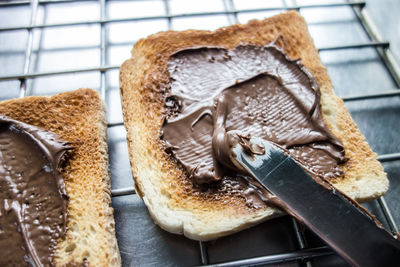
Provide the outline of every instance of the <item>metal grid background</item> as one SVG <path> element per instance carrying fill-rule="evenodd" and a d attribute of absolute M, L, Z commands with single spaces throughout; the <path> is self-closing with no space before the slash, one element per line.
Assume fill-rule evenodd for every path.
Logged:
<path fill-rule="evenodd" d="M 197 242 L 160 230 L 151 220 L 143 203 L 134 193 L 119 95 L 118 70 L 121 63 L 130 56 L 131 45 L 138 39 L 159 31 L 170 30 L 181 30 L 190 28 L 211 30 L 234 23 L 244 23 L 251 19 L 268 17 L 289 9 L 296 9 L 305 17 L 323 63 L 327 66 L 336 91 L 345 101 L 347 107 L 363 133 L 383 164 L 391 182 L 391 188 L 385 197 L 364 205 L 392 232 L 398 232 L 396 221 L 400 221 L 400 209 L 397 204 L 400 199 L 400 163 L 399 121 L 400 101 L 400 71 L 395 57 L 389 47 L 389 42 L 384 41 L 365 10 L 365 2 L 361 1 L 284 1 L 211 0 L 207 1 L 164 0 L 90 0 L 84 1 L 62 0 L 0 1 L 0 100 L 31 95 L 46 95 L 86 87 L 98 90 L 106 102 L 107 110 L 111 180 L 117 237 L 124 266 L 138 265 L 145 266 L 178 266 L 209 265 L 228 266 L 257 265 L 302 266 L 347 266 L 344 262 L 311 233 L 288 216 L 268 221 L 245 231 L 211 242 Z"/>

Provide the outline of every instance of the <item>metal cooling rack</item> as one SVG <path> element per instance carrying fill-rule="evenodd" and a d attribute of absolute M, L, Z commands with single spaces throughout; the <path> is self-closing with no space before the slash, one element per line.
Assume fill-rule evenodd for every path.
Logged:
<path fill-rule="evenodd" d="M 340 63 L 338 68 L 365 59 L 352 60 L 352 51 L 366 50 L 371 55 L 365 64 L 372 63 L 373 69 L 366 70 L 382 76 L 386 89 L 350 90 L 343 90 L 342 97 L 362 131 L 365 120 L 362 114 L 366 107 L 391 105 L 395 111 L 399 109 L 400 83 L 400 71 L 398 63 L 390 48 L 390 43 L 384 40 L 366 11 L 364 1 L 338 1 L 331 3 L 312 3 L 300 1 L 267 1 L 260 7 L 246 7 L 243 1 L 233 0 L 210 1 L 199 6 L 199 1 L 193 1 L 198 7 L 193 10 L 176 11 L 176 6 L 184 5 L 173 0 L 134 1 L 100 0 L 75 1 L 71 0 L 0 1 L 0 66 L 0 99 L 60 92 L 77 88 L 72 80 L 84 81 L 82 86 L 91 87 L 98 90 L 105 101 L 109 112 L 108 123 L 113 204 L 115 211 L 117 236 L 124 266 L 137 265 L 168 265 L 172 266 L 187 265 L 239 266 L 276 264 L 280 266 L 325 266 L 328 261 L 333 267 L 346 265 L 333 252 L 289 216 L 273 220 L 241 233 L 212 242 L 195 242 L 182 237 L 169 234 L 155 227 L 144 206 L 133 189 L 119 99 L 118 78 L 118 69 L 123 60 L 129 58 L 130 47 L 137 39 L 123 37 L 141 29 L 141 23 L 150 23 L 150 29 L 144 32 L 140 38 L 157 31 L 188 27 L 213 29 L 233 23 L 245 23 L 249 18 L 270 16 L 286 10 L 293 9 L 300 11 L 306 19 L 309 14 L 344 11 L 352 15 L 351 24 L 355 23 L 361 38 L 349 43 L 341 42 L 336 44 L 318 45 L 318 29 L 314 33 L 311 27 L 329 27 L 331 23 L 309 23 L 311 33 L 319 49 L 322 60 L 328 67 L 336 90 L 344 84 L 340 79 L 341 70 L 331 72 L 337 63 L 331 61 L 338 55 L 322 55 L 337 50 L 340 56 L 349 56 L 348 62 Z M 388 202 L 382 197 L 365 205 L 393 232 L 400 232 L 395 219 L 400 219 L 400 211 L 389 209 L 395 207 L 395 201 L 400 192 L 398 180 L 400 152 L 394 124 L 392 129 L 384 129 L 383 132 L 394 132 L 394 149 L 387 149 L 390 153 L 379 154 L 378 160 L 389 163 L 389 177 L 395 188 Z M 79 45 L 64 40 L 53 47 L 45 39 L 50 35 L 54 40 L 64 36 L 65 32 L 72 28 L 72 33 L 79 27 L 87 28 L 96 34 L 82 35 L 72 39 L 96 39 Z M 96 65 L 75 64 L 59 57 L 65 53 L 69 55 L 83 50 L 85 62 L 92 60 Z M 274 238 L 269 228 L 275 231 L 276 225 L 284 225 L 280 239 L 288 243 L 288 247 L 280 245 L 271 246 L 268 240 Z M 140 2 L 139 9 L 129 9 L 121 17 L 112 12 L 119 4 L 121 9 Z M 73 12 L 84 11 L 79 20 L 61 19 L 73 7 Z M 253 248 L 240 248 L 253 243 L 267 247 L 264 252 L 252 253 Z M 195 24 L 183 25 L 177 27 L 173 22 L 194 20 Z M 122 34 L 118 41 L 111 40 L 110 36 L 118 31 Z M 236 252 L 247 249 L 246 256 Z M 48 18 L 55 9 L 58 15 Z M 46 68 L 47 61 L 56 67 Z M 333 19 L 333 23 L 347 23 Z M 199 25 L 197 19 L 202 20 L 205 24 Z M 289 233 L 287 238 L 290 242 L 284 239 L 285 233 Z M 81 52 L 75 59 L 83 57 Z M 367 138 L 374 135 L 376 128 Z M 117 53 L 118 60 L 112 60 Z M 261 235 L 261 239 L 251 239 Z M 151 9 L 158 10 L 154 15 Z M 114 25 L 123 27 L 113 29 Z M 55 87 L 62 87 L 54 92 Z M 252 236 L 249 241 L 246 236 Z"/>

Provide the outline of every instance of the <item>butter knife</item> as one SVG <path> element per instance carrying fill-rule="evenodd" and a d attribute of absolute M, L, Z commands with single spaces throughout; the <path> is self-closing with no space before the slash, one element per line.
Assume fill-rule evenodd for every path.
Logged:
<path fill-rule="evenodd" d="M 263 186 L 271 193 L 278 198 L 282 208 L 293 215 L 329 245 L 332 249 L 352 266 L 400 266 L 400 241 L 396 240 L 392 235 L 376 223 L 373 218 L 365 212 L 359 205 L 331 186 L 326 186 L 328 182 L 318 182 L 291 157 L 285 154 L 281 149 L 267 141 L 254 137 L 250 142 L 264 147 L 265 151 L 263 155 L 252 154 L 245 151 L 241 145 L 237 144 L 233 149 L 233 159 L 243 167 Z"/>

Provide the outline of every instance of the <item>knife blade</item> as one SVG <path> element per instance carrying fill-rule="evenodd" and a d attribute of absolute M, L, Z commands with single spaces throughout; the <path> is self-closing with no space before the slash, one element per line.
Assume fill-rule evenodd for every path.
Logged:
<path fill-rule="evenodd" d="M 239 143 L 233 149 L 233 159 L 248 171 L 259 183 L 280 200 L 284 210 L 293 215 L 329 245 L 333 250 L 350 264 L 354 266 L 398 266 L 400 262 L 400 242 L 384 229 L 378 226 L 372 217 L 368 215 L 354 202 L 333 187 L 327 187 L 320 184 L 291 157 L 287 155 L 278 147 L 265 140 L 257 138 L 252 138 L 251 143 L 263 146 L 265 150 L 264 155 L 248 154 Z"/>

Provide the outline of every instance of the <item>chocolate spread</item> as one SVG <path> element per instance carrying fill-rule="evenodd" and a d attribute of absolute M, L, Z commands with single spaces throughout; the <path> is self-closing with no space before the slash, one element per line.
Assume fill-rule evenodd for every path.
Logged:
<path fill-rule="evenodd" d="M 167 65 L 171 80 L 166 100 L 166 116 L 162 130 L 162 138 L 166 144 L 168 150 L 183 166 L 195 184 L 211 183 L 217 181 L 221 184 L 238 183 L 242 185 L 241 177 L 252 180 L 236 166 L 227 164 L 228 159 L 223 156 L 230 148 L 226 133 L 234 131 L 243 136 L 259 137 L 271 141 L 288 151 L 290 155 L 302 163 L 309 172 L 327 179 L 344 176 L 339 165 L 345 161 L 343 146 L 339 140 L 330 132 L 323 120 L 320 110 L 320 92 L 317 82 L 310 72 L 297 60 L 291 60 L 278 48 L 273 44 L 263 47 L 248 45 L 239 46 L 231 50 L 213 47 L 193 48 L 180 51 L 174 54 Z M 247 199 L 246 193 L 256 190 L 248 182 L 246 185 L 237 187 Z"/>
<path fill-rule="evenodd" d="M 55 134 L 21 122 L 0 115 L 0 249 L 1 253 L 0 266 L 51 266 L 57 240 L 64 235 L 66 230 L 67 208 L 68 201 L 63 179 L 58 170 L 64 162 L 65 152 L 72 148 Z"/>

